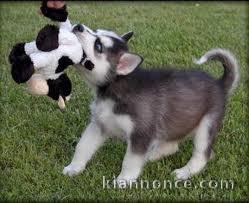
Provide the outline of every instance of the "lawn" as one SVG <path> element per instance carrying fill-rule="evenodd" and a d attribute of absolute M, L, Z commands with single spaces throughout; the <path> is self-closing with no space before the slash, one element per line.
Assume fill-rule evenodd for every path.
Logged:
<path fill-rule="evenodd" d="M 94 29 L 99 28 L 107 28 L 112 29 L 121 34 L 132 29 L 135 33 L 134 37 L 130 42 L 130 49 L 144 57 L 143 67 L 158 66 L 172 64 L 183 66 L 201 68 L 218 77 L 222 74 L 222 68 L 218 63 L 210 62 L 201 67 L 193 64 L 192 57 L 198 57 L 211 48 L 222 47 L 231 50 L 238 59 L 241 69 L 241 84 L 229 101 L 223 126 L 219 133 L 214 147 L 215 157 L 208 163 L 208 167 L 201 173 L 191 179 L 191 183 L 198 186 L 201 180 L 211 181 L 232 180 L 234 184 L 234 188 L 226 189 L 219 187 L 161 188 L 137 188 L 127 189 L 103 188 L 102 181 L 103 176 L 110 179 L 119 173 L 126 146 L 124 142 L 113 140 L 108 141 L 97 153 L 83 173 L 72 178 L 63 176 L 62 171 L 64 166 L 69 163 L 74 152 L 75 144 L 89 121 L 89 110 L 88 105 L 92 98 L 91 93 L 82 79 L 72 67 L 67 71 L 73 83 L 73 95 L 64 112 L 60 111 L 55 102 L 46 97 L 32 96 L 25 91 L 25 86 L 15 84 L 10 75 L 10 67 L 8 63 L 8 54 L 15 43 L 34 39 L 38 30 L 50 21 L 38 15 L 39 2 L 0 2 L 1 25 L 0 32 L 0 113 L 0 200 L 38 200 L 42 201 L 83 199 L 94 200 L 189 200 L 239 200 L 248 198 L 248 132 L 246 127 L 248 118 L 247 97 L 248 90 L 246 85 L 248 65 L 248 4 L 244 2 L 233 3 L 211 2 L 196 3 L 190 2 L 110 2 L 106 3 L 88 2 L 67 2 L 71 20 L 73 23 L 81 22 Z M 189 160 L 192 150 L 192 143 L 188 140 L 180 146 L 180 151 L 174 155 L 146 165 L 140 178 L 146 180 L 168 180 L 174 182 L 174 178 L 170 173 L 176 168 L 183 166 Z"/>

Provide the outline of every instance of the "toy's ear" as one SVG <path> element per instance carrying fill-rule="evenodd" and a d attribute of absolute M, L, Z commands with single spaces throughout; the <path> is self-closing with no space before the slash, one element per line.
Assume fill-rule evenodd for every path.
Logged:
<path fill-rule="evenodd" d="M 19 83 L 23 83 L 29 80 L 30 78 L 33 74 L 35 70 L 34 69 L 33 62 L 32 62 L 30 57 L 26 54 L 25 49 L 25 43 L 17 43 L 12 49 L 9 55 L 9 61 L 11 65 L 11 74 L 14 81 L 19 84 Z"/>
<path fill-rule="evenodd" d="M 129 53 L 125 53 L 123 54 L 122 54 L 119 60 L 116 71 L 118 75 L 126 75 L 130 73 L 136 68 L 143 62 L 143 58 L 140 56 L 136 54 Z"/>
<path fill-rule="evenodd" d="M 9 63 L 12 64 L 16 63 L 21 56 L 26 55 L 25 50 L 25 43 L 19 43 L 14 46 L 13 47 L 9 55 Z"/>
<path fill-rule="evenodd" d="M 46 52 L 48 52 L 58 48 L 59 46 L 58 38 L 59 32 L 59 28 L 53 25 L 47 25 L 41 29 L 38 34 L 36 40 L 36 45 L 39 50 Z"/>
<path fill-rule="evenodd" d="M 19 84 L 19 83 L 23 83 L 28 81 L 34 73 L 35 71 L 33 64 L 33 63 L 28 55 L 23 55 L 19 57 L 18 57 L 15 63 L 11 65 L 11 74 L 14 81 Z"/>

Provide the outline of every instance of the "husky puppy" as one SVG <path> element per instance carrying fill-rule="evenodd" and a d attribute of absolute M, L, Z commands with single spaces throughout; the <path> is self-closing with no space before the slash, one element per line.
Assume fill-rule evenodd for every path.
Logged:
<path fill-rule="evenodd" d="M 129 52 L 127 43 L 132 35 L 132 31 L 120 36 L 111 31 L 101 30 L 94 31 L 84 25 L 75 25 L 73 30 L 82 45 L 85 55 L 81 62 L 77 67 L 80 71 L 88 84 L 92 87 L 95 93 L 95 98 L 91 106 L 91 121 L 83 133 L 75 152 L 71 164 L 64 168 L 63 173 L 70 176 L 75 175 L 84 170 L 87 163 L 96 151 L 109 137 L 115 136 L 127 140 L 127 150 L 122 165 L 122 170 L 116 181 L 133 181 L 137 179 L 147 161 L 152 161 L 174 153 L 178 150 L 178 143 L 189 133 L 194 132 L 193 140 L 194 146 L 192 157 L 186 165 L 173 171 L 177 179 L 186 179 L 199 172 L 205 167 L 212 154 L 212 146 L 223 119 L 225 110 L 225 103 L 228 96 L 237 85 L 239 78 L 239 68 L 235 58 L 229 51 L 221 49 L 213 49 L 204 54 L 196 63 L 201 64 L 209 60 L 219 60 L 223 65 L 225 74 L 219 79 L 215 79 L 206 73 L 198 70 L 154 69 L 143 69 L 139 67 L 143 60 L 139 55 Z"/>

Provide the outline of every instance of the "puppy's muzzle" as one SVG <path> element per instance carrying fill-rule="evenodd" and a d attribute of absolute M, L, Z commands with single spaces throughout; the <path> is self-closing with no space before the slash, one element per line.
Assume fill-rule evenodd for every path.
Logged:
<path fill-rule="evenodd" d="M 78 24 L 73 28 L 73 32 L 83 32 L 84 30 L 84 29 L 83 25 L 79 24 Z"/>

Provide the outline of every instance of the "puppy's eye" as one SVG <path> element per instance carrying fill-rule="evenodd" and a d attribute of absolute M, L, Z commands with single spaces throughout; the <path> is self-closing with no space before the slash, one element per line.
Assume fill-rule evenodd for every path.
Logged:
<path fill-rule="evenodd" d="M 97 38 L 94 45 L 94 49 L 99 53 L 102 53 L 103 49 L 102 43 L 101 43 L 99 38 Z"/>

